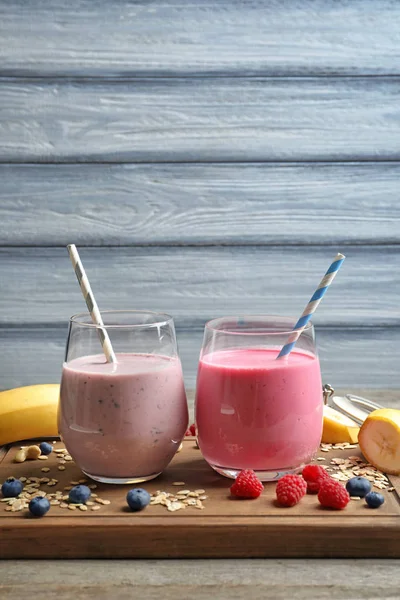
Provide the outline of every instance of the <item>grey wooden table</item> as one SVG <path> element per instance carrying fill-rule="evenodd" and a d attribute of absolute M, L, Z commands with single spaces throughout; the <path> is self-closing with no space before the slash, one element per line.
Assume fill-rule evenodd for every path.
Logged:
<path fill-rule="evenodd" d="M 398 600 L 400 587 L 400 561 L 390 560 L 248 560 L 198 560 L 86 561 L 59 561 L 39 563 L 35 561 L 14 561 L 0 564 L 0 596 L 2 600 L 30 600 L 34 597 L 61 600 L 165 600 L 190 599 L 207 600 L 214 598 L 225 600 L 233 600 L 245 598 L 249 600 L 350 600 Z"/>

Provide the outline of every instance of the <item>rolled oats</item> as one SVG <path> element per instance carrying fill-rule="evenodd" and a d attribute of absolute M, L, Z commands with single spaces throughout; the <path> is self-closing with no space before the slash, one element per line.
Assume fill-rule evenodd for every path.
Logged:
<path fill-rule="evenodd" d="M 167 510 L 171 512 L 174 512 L 179 510 L 185 508 L 185 504 L 182 502 L 174 501 L 176 502 L 172 502 L 167 506 Z"/>
<path fill-rule="evenodd" d="M 27 505 L 25 499 L 17 499 L 12 505 L 11 507 L 13 512 L 20 511 L 24 509 Z"/>
<path fill-rule="evenodd" d="M 346 458 L 333 457 L 331 460 L 329 465 L 324 466 L 331 477 L 339 481 L 345 482 L 354 477 L 361 476 L 369 480 L 373 486 L 379 489 L 386 489 L 389 484 L 387 476 L 383 473 L 379 471 L 372 465 L 359 456 L 350 456 Z M 344 446 L 342 445 L 332 445 L 332 450 Z M 350 444 L 346 447 L 357 447 Z"/>

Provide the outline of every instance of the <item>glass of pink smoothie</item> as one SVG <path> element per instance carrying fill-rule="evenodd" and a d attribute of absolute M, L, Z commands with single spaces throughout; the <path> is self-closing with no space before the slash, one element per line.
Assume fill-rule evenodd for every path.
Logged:
<path fill-rule="evenodd" d="M 166 468 L 176 452 L 184 436 L 188 423 L 188 411 L 181 364 L 178 354 L 173 320 L 169 315 L 142 311 L 103 311 L 102 317 L 117 358 L 117 363 L 109 363 L 101 351 L 97 327 L 88 314 L 75 315 L 70 321 L 65 361 L 63 366 L 58 417 L 60 435 L 68 451 L 85 474 L 100 482 L 125 484 L 146 481 L 156 477 Z"/>
<path fill-rule="evenodd" d="M 308 324 L 290 354 L 277 360 L 280 349 L 287 341 L 297 319 L 275 316 L 245 316 L 214 319 L 206 324 L 198 371 L 195 407 L 198 443 L 205 460 L 220 474 L 233 478 L 243 469 L 253 469 L 263 481 L 276 480 L 285 474 L 297 472 L 314 458 L 321 440 L 323 420 L 323 400 L 320 367 L 316 349 L 313 325 Z"/>

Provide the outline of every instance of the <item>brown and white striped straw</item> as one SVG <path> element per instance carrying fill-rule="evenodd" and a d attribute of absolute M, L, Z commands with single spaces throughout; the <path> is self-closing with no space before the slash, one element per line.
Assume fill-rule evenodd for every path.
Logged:
<path fill-rule="evenodd" d="M 93 323 L 98 326 L 97 331 L 102 345 L 103 351 L 108 362 L 116 364 L 117 360 L 108 333 L 105 327 L 97 304 L 88 279 L 84 269 L 76 247 L 73 243 L 67 246 L 67 247 L 71 261 L 83 295 Z"/>

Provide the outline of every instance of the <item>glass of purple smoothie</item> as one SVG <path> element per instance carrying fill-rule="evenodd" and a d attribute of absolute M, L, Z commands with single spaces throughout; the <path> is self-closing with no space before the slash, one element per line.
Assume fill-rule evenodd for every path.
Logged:
<path fill-rule="evenodd" d="M 99 345 L 98 326 L 93 323 L 88 313 L 77 314 L 70 319 L 65 360 L 63 365 L 58 417 L 60 435 L 68 451 L 85 474 L 97 481 L 118 484 L 137 483 L 155 478 L 166 468 L 178 449 L 188 425 L 188 411 L 181 364 L 178 353 L 173 319 L 169 315 L 145 311 L 102 311 L 103 321 L 117 358 L 117 363 L 108 363 Z"/>

